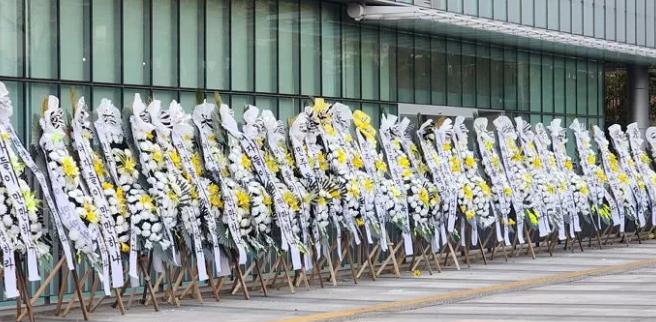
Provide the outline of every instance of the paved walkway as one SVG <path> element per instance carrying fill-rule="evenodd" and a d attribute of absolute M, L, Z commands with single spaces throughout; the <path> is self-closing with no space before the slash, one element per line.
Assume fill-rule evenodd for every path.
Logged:
<path fill-rule="evenodd" d="M 152 309 L 135 306 L 123 317 L 107 307 L 100 308 L 93 316 L 94 321 L 138 322 L 145 321 L 171 322 L 190 321 L 319 321 L 323 320 L 396 321 L 485 321 L 505 320 L 528 321 L 656 321 L 656 241 L 647 241 L 641 245 L 633 244 L 629 247 L 622 245 L 609 246 L 602 250 L 586 249 L 584 253 L 556 251 L 553 257 L 540 253 L 535 261 L 529 257 L 511 258 L 506 264 L 502 257 L 484 266 L 482 261 L 460 271 L 450 268 L 443 272 L 430 276 L 424 271 L 420 277 L 406 271 L 400 279 L 385 274 L 376 281 L 363 278 L 356 286 L 345 276 L 336 287 L 328 286 L 322 289 L 314 285 L 310 291 L 299 289 L 297 294 L 289 294 L 284 291 L 272 291 L 267 298 L 253 291 L 251 300 L 247 301 L 240 296 L 223 295 L 219 303 L 206 295 L 204 304 L 188 300 L 183 301 L 180 308 L 163 305 L 161 312 L 155 313 Z M 63 319 L 39 314 L 36 321 L 61 321 Z M 81 316 L 79 311 L 71 314 L 66 320 L 75 320 Z"/>

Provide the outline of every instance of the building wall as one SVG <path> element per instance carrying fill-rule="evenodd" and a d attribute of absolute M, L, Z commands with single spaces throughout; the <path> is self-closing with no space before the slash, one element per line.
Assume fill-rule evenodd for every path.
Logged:
<path fill-rule="evenodd" d="M 656 3 L 652 0 L 431 0 L 395 0 L 400 2 L 486 18 L 592 37 L 647 47 L 656 47 Z"/>
<path fill-rule="evenodd" d="M 70 106 L 68 92 L 72 86 L 95 107 L 106 96 L 118 106 L 129 106 L 134 93 L 163 100 L 164 105 L 175 98 L 191 111 L 195 102 L 195 90 L 200 89 L 209 97 L 218 90 L 239 116 L 246 103 L 273 110 L 283 121 L 296 114 L 309 96 L 330 98 L 367 111 L 377 122 L 380 111 L 396 112 L 396 102 L 472 107 L 503 110 L 512 115 L 523 115 L 531 121 L 548 121 L 554 117 L 578 116 L 591 123 L 603 123 L 603 63 L 581 57 L 567 57 L 405 32 L 357 23 L 347 16 L 344 4 L 306 0 L 33 0 L 1 0 L 0 5 L 0 79 L 8 84 L 17 112 L 14 117 L 24 138 L 30 138 L 30 119 L 38 115 L 42 98 L 49 93 L 60 96 L 65 107 Z M 467 13 L 526 23 L 529 15 L 533 24 L 554 19 L 553 13 L 543 19 L 536 17 L 540 1 L 525 1 L 521 11 L 513 12 L 512 1 L 484 1 L 451 0 L 438 2 L 438 6 Z"/>

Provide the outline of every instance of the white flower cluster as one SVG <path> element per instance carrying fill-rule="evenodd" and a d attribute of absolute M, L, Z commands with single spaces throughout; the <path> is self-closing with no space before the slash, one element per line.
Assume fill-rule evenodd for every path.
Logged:
<path fill-rule="evenodd" d="M 524 163 L 525 157 L 517 146 L 514 139 L 508 137 L 505 142 L 508 149 L 510 166 L 507 170 L 509 173 L 509 180 L 512 180 L 517 191 L 513 191 L 513 193 L 517 194 L 524 206 L 526 216 L 530 225 L 534 227 L 537 227 L 540 215 L 536 210 L 536 203 L 537 197 L 534 193 L 533 186 L 533 178 L 529 173 Z"/>
<path fill-rule="evenodd" d="M 416 177 L 409 180 L 406 180 L 404 188 L 408 191 L 407 198 L 409 209 L 409 213 L 412 218 L 412 225 L 415 235 L 420 236 L 429 241 L 433 233 L 433 222 L 432 220 L 439 209 L 439 198 L 436 196 L 437 190 L 434 186 L 431 188 L 427 181 L 423 181 Z"/>
<path fill-rule="evenodd" d="M 167 250 L 171 246 L 171 242 L 165 236 L 164 228 L 157 213 L 157 209 L 154 201 L 150 194 L 144 190 L 137 182 L 123 186 L 126 196 L 127 206 L 131 221 L 134 225 L 133 233 L 144 239 L 144 248 L 148 250 L 152 249 L 155 244 L 159 244 L 163 250 Z"/>
<path fill-rule="evenodd" d="M 591 208 L 590 210 L 589 193 L 590 193 L 588 183 L 579 176 L 571 172 L 570 177 L 570 189 L 572 192 L 575 205 L 578 213 L 583 216 L 587 216 L 590 214 Z"/>
<path fill-rule="evenodd" d="M 402 196 L 400 191 L 391 179 L 384 179 L 379 181 L 380 185 L 379 189 L 380 193 L 376 197 L 376 202 L 382 204 L 390 222 L 394 223 L 398 227 L 403 230 L 407 223 L 407 219 L 403 214 L 403 205 Z"/>
<path fill-rule="evenodd" d="M 496 221 L 490 210 L 490 199 L 492 196 L 491 190 L 487 183 L 478 173 L 478 167 L 473 152 L 468 149 L 466 140 L 455 140 L 456 148 L 453 149 L 456 156 L 454 160 L 454 166 L 459 165 L 462 159 L 460 175 L 457 175 L 456 179 L 460 188 L 458 192 L 458 203 L 466 220 L 472 222 L 477 221 L 484 229 L 490 226 Z"/>
<path fill-rule="evenodd" d="M 510 200 L 512 195 L 512 191 L 505 177 L 505 173 L 498 154 L 494 148 L 495 141 L 493 136 L 485 135 L 481 133 L 477 133 L 479 141 L 481 146 L 482 154 L 487 155 L 487 160 L 483 163 L 485 170 L 492 179 L 492 198 L 493 204 L 499 216 L 499 220 L 503 220 L 504 214 L 509 214 L 511 205 Z"/>

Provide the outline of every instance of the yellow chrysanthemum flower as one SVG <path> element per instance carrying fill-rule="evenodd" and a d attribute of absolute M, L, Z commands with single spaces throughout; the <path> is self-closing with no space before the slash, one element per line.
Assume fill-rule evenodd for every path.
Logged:
<path fill-rule="evenodd" d="M 493 149 L 494 145 L 494 143 L 490 141 L 487 141 L 483 144 L 485 145 L 485 149 L 489 151 L 491 151 Z"/>
<path fill-rule="evenodd" d="M 271 206 L 273 204 L 273 200 L 271 196 L 268 194 L 264 194 L 263 199 L 263 204 L 267 206 Z"/>
<path fill-rule="evenodd" d="M 317 155 L 317 159 L 319 166 L 320 169 L 324 171 L 328 170 L 328 164 L 326 159 L 323 153 L 318 153 Z"/>
<path fill-rule="evenodd" d="M 154 131 L 149 131 L 148 133 L 147 131 L 145 135 L 146 139 L 151 140 L 154 138 Z"/>
<path fill-rule="evenodd" d="M 326 206 L 327 204 L 327 200 L 323 197 L 319 197 L 317 200 L 317 204 L 321 206 Z"/>
<path fill-rule="evenodd" d="M 121 252 L 126 253 L 128 253 L 130 251 L 130 247 L 125 243 L 121 243 Z"/>
<path fill-rule="evenodd" d="M 355 222 L 357 226 L 364 226 L 365 223 L 363 219 L 361 218 L 356 218 Z"/>
<path fill-rule="evenodd" d="M 479 185 L 482 191 L 485 196 L 490 197 L 491 195 L 491 190 L 489 186 L 488 186 L 486 182 L 482 181 Z"/>
<path fill-rule="evenodd" d="M 168 154 L 171 161 L 177 169 L 181 169 L 181 160 L 177 151 L 177 150 L 173 149 L 175 150 L 171 150 Z"/>
<path fill-rule="evenodd" d="M 630 183 L 629 182 L 629 179 L 627 175 L 624 173 L 620 173 L 617 177 L 620 182 L 626 184 Z"/>
<path fill-rule="evenodd" d="M 276 159 L 269 153 L 265 153 L 264 156 L 264 160 L 267 167 L 270 170 L 274 173 L 276 173 L 279 171 L 279 167 Z"/>
<path fill-rule="evenodd" d="M 590 154 L 587 157 L 587 161 L 589 165 L 594 165 L 596 161 L 596 159 L 594 155 Z"/>
<path fill-rule="evenodd" d="M 3 131 L 0 135 L 1 137 L 4 141 L 8 141 L 10 138 L 10 137 L 9 133 Z"/>
<path fill-rule="evenodd" d="M 360 156 L 356 155 L 353 159 L 353 166 L 357 169 L 363 168 L 364 166 L 364 164 L 362 158 Z"/>
<path fill-rule="evenodd" d="M 375 166 L 377 170 L 377 171 L 384 172 L 388 171 L 387 170 L 387 166 L 386 163 L 382 160 L 378 160 L 375 162 Z"/>
<path fill-rule="evenodd" d="M 450 157 L 449 162 L 451 166 L 451 171 L 455 173 L 461 172 L 462 169 L 461 168 L 460 161 L 455 156 L 451 156 L 453 157 Z"/>
<path fill-rule="evenodd" d="M 244 154 L 242 154 L 240 164 L 242 167 L 248 170 L 251 170 L 252 168 L 252 164 L 250 159 Z"/>
<path fill-rule="evenodd" d="M 466 220 L 470 220 L 474 219 L 475 215 L 475 210 L 472 209 L 465 212 L 465 218 Z"/>
<path fill-rule="evenodd" d="M 517 150 L 512 154 L 511 159 L 513 161 L 518 162 L 522 162 L 524 161 L 524 157 L 521 153 L 521 152 Z"/>
<path fill-rule="evenodd" d="M 223 199 L 222 201 L 220 190 L 218 185 L 213 183 L 209 185 L 208 189 L 209 195 L 209 199 L 211 206 L 221 209 L 223 208 L 224 204 Z"/>
<path fill-rule="evenodd" d="M 336 151 L 337 157 L 337 159 L 339 163 L 345 163 L 346 161 L 346 154 L 344 150 L 343 149 L 339 149 Z"/>
<path fill-rule="evenodd" d="M 645 163 L 646 164 L 651 164 L 651 159 L 646 154 L 642 153 L 641 152 L 640 157 L 641 162 Z"/>
<path fill-rule="evenodd" d="M 463 192 L 465 199 L 470 200 L 474 199 L 473 198 L 473 193 L 469 185 L 464 185 L 463 188 Z"/>
<path fill-rule="evenodd" d="M 572 161 L 568 160 L 566 161 L 565 161 L 564 165 L 566 169 L 571 170 L 573 169 L 573 165 Z"/>
<path fill-rule="evenodd" d="M 152 197 L 151 196 L 147 194 L 143 194 L 139 199 L 139 203 L 146 209 L 151 210 L 153 210 L 155 206 L 154 206 Z"/>
<path fill-rule="evenodd" d="M 345 138 L 346 142 L 352 142 L 353 140 L 351 135 L 349 133 Z"/>
<path fill-rule="evenodd" d="M 22 191 L 23 198 L 25 203 L 25 206 L 28 212 L 36 212 L 38 209 L 40 205 L 41 201 L 37 199 L 35 193 L 29 190 L 24 190 L 26 191 Z"/>
<path fill-rule="evenodd" d="M 102 184 L 101 185 L 103 190 L 105 190 L 114 189 L 114 188 L 113 184 L 112 184 L 108 182 L 102 182 Z"/>
<path fill-rule="evenodd" d="M 506 196 L 510 196 L 512 195 L 512 191 L 510 187 L 506 186 L 503 191 Z"/>
<path fill-rule="evenodd" d="M 408 178 L 412 176 L 412 172 L 410 170 L 406 169 L 404 170 L 403 170 L 402 174 L 403 178 L 407 179 Z"/>
<path fill-rule="evenodd" d="M 554 194 L 555 193 L 555 189 L 552 184 L 547 184 L 546 187 L 547 192 L 551 194 Z"/>
<path fill-rule="evenodd" d="M 410 167 L 410 163 L 407 157 L 407 156 L 404 155 L 400 157 L 399 158 L 398 162 L 402 169 L 407 169 Z"/>
<path fill-rule="evenodd" d="M 294 194 L 290 191 L 285 191 L 283 194 L 283 198 L 285 202 L 290 209 L 294 211 L 296 211 L 300 210 L 298 200 Z"/>
<path fill-rule="evenodd" d="M 465 165 L 469 168 L 473 168 L 475 165 L 476 164 L 475 159 L 473 156 L 467 156 L 464 161 Z"/>
<path fill-rule="evenodd" d="M 429 204 L 429 198 L 427 189 L 423 188 L 421 188 L 418 192 L 418 197 L 420 201 L 424 203 L 424 205 L 428 206 Z"/>
<path fill-rule="evenodd" d="M 374 186 L 373 181 L 371 178 L 368 177 L 363 180 L 362 185 L 363 189 L 368 192 L 372 192 L 374 190 Z"/>
<path fill-rule="evenodd" d="M 164 159 L 163 155 L 161 151 L 158 150 L 153 153 L 152 158 L 155 162 L 160 163 L 162 163 Z"/>
<path fill-rule="evenodd" d="M 285 156 L 285 161 L 287 165 L 291 167 L 295 165 L 294 159 L 291 153 L 289 152 L 287 152 Z"/>
<path fill-rule="evenodd" d="M 589 192 L 589 190 L 587 186 L 583 186 L 580 190 L 580 192 L 583 196 L 587 196 Z"/>
<path fill-rule="evenodd" d="M 83 216 L 86 220 L 92 223 L 97 223 L 98 219 L 95 213 L 96 209 L 97 208 L 93 205 L 89 203 L 85 202 L 83 206 L 84 211 Z"/>
<path fill-rule="evenodd" d="M 193 154 L 191 158 L 191 162 L 194 170 L 196 174 L 202 174 L 201 158 L 199 154 L 197 152 Z"/>
<path fill-rule="evenodd" d="M 250 196 L 246 193 L 241 190 L 237 190 L 235 194 L 236 194 L 237 199 L 237 203 L 238 207 L 243 208 L 249 208 L 250 204 Z"/>
<path fill-rule="evenodd" d="M 77 166 L 74 160 L 71 156 L 67 156 L 62 159 L 62 165 L 63 171 L 65 176 L 74 177 L 79 175 L 79 171 Z"/>
<path fill-rule="evenodd" d="M 534 159 L 533 157 L 532 163 L 533 167 L 538 168 L 542 168 L 542 164 L 540 159 L 536 157 Z"/>

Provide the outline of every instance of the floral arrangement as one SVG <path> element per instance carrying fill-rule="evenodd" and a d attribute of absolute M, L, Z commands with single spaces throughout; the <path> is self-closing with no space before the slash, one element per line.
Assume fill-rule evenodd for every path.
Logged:
<path fill-rule="evenodd" d="M 609 194 L 606 190 L 605 185 L 608 179 L 601 167 L 596 162 L 596 154 L 591 145 L 591 140 L 589 133 L 584 124 L 581 123 L 575 118 L 569 128 L 573 130 L 576 140 L 578 154 L 581 161 L 580 164 L 583 176 L 591 190 L 590 195 L 592 202 L 592 211 L 598 215 L 598 219 L 603 220 L 607 225 L 612 221 L 611 207 L 603 201 Z"/>
<path fill-rule="evenodd" d="M 28 221 L 29 235 L 29 241 L 25 242 L 22 235 L 16 206 L 10 195 L 9 191 L 4 183 L 0 183 L 0 217 L 4 226 L 0 229 L 4 229 L 11 241 L 14 250 L 25 255 L 28 249 L 28 243 L 34 246 L 36 258 L 38 259 L 50 257 L 50 245 L 46 242 L 44 234 L 45 229 L 42 213 L 40 209 L 42 201 L 36 198 L 36 194 L 25 180 L 25 165 L 19 159 L 15 153 L 10 147 L 9 134 L 2 132 L 0 137 L 4 142 L 11 169 L 15 174 L 18 180 L 18 186 L 25 208 Z"/>
<path fill-rule="evenodd" d="M 151 111 L 159 118 L 160 101 L 154 101 L 146 108 L 139 95 L 135 94 L 130 120 L 133 138 L 138 151 L 142 174 L 146 177 L 149 185 L 148 193 L 137 200 L 140 205 L 135 207 L 157 211 L 162 225 L 163 236 L 161 244 L 163 250 L 172 252 L 174 262 L 176 259 L 175 247 L 179 242 L 172 237 L 177 234 L 178 216 L 177 208 L 182 198 L 188 198 L 189 193 L 185 196 L 181 187 L 173 173 L 173 166 L 169 166 L 166 160 L 165 151 L 158 140 L 156 129 Z M 153 226 L 145 224 L 142 226 L 146 231 L 149 227 L 152 235 Z M 144 235 L 143 231 L 139 228 L 136 232 Z M 154 203 L 154 207 L 150 206 Z"/>
<path fill-rule="evenodd" d="M 644 174 L 640 173 L 631 155 L 630 148 L 630 144 L 626 133 L 622 131 L 621 126 L 617 124 L 609 126 L 608 130 L 619 158 L 619 163 L 625 174 L 629 177 L 629 181 L 633 195 L 636 199 L 638 211 L 638 225 L 643 228 L 646 224 L 646 218 L 650 206 L 654 211 L 654 203 L 651 199 L 648 193 L 647 185 L 652 183 L 644 179 L 650 180 L 647 173 Z"/>
<path fill-rule="evenodd" d="M 413 165 L 414 158 L 409 156 L 406 151 L 410 150 L 408 142 L 407 129 L 409 121 L 406 117 L 401 122 L 396 122 L 396 116 L 388 115 L 387 122 L 394 122 L 390 128 L 391 139 L 392 161 L 396 163 L 401 170 L 401 174 L 403 181 L 403 189 L 407 196 L 408 212 L 411 219 L 411 225 L 414 235 L 419 236 L 430 241 L 434 233 L 434 218 L 439 211 L 440 202 L 436 187 L 420 174 L 416 160 Z"/>
<path fill-rule="evenodd" d="M 248 250 L 254 252 L 258 252 L 275 244 L 271 237 L 273 217 L 273 198 L 255 176 L 253 165 L 249 157 L 247 156 L 239 142 L 241 134 L 237 128 L 237 124 L 234 118 L 232 109 L 223 103 L 219 109 L 223 128 L 228 132 L 228 143 L 229 151 L 228 156 L 230 173 L 233 178 L 244 187 L 246 191 L 246 195 L 238 194 L 237 201 L 238 206 L 248 204 L 250 212 L 241 218 L 240 225 L 242 237 L 246 242 Z"/>
<path fill-rule="evenodd" d="M 478 163 L 474 156 L 474 154 L 468 147 L 468 131 L 464 124 L 464 118 L 459 116 L 455 119 L 453 140 L 454 146 L 453 151 L 461 167 L 461 171 L 459 172 L 458 181 L 461 187 L 458 197 L 461 210 L 466 220 L 470 221 L 473 227 L 476 223 L 484 229 L 491 226 L 496 220 L 490 210 L 492 194 L 491 189 L 487 183 L 478 173 Z"/>
<path fill-rule="evenodd" d="M 95 125 L 109 169 L 109 173 L 115 177 L 113 181 L 117 184 L 116 193 L 117 204 L 120 208 L 123 216 L 129 218 L 129 224 L 126 219 L 120 224 L 127 226 L 133 225 L 132 233 L 137 235 L 137 244 L 128 247 L 135 247 L 139 250 L 150 250 L 155 248 L 159 251 L 167 250 L 171 242 L 166 235 L 155 205 L 155 200 L 143 187 L 140 182 L 140 175 L 134 153 L 128 144 L 129 140 L 124 132 L 122 118 L 120 112 L 109 100 L 103 99 L 97 111 L 97 119 Z M 122 250 L 126 250 L 126 241 L 119 236 L 119 240 L 123 243 Z M 102 171 L 103 177 L 106 171 Z M 119 218 L 116 225 L 119 225 Z"/>
<path fill-rule="evenodd" d="M 50 179 L 64 225 L 68 230 L 68 237 L 73 243 L 76 250 L 85 257 L 94 268 L 99 269 L 100 256 L 97 252 L 98 241 L 102 239 L 98 225 L 99 215 L 91 197 L 83 192 L 80 177 L 80 171 L 76 161 L 72 157 L 66 145 L 66 139 L 65 124 L 63 118 L 63 110 L 59 105 L 59 100 L 53 96 L 49 96 L 46 102 L 43 115 L 39 123 L 43 132 L 39 141 L 41 147 L 44 153 Z"/>
<path fill-rule="evenodd" d="M 561 119 L 554 119 L 548 127 L 551 133 L 555 164 L 560 170 L 567 183 L 562 187 L 565 207 L 568 212 L 569 218 L 566 220 L 569 224 L 570 237 L 574 238 L 576 233 L 581 231 L 579 217 L 579 215 L 585 217 L 591 213 L 590 202 L 590 192 L 586 181 L 574 172 L 572 159 L 567 155 L 566 146 L 567 140 L 565 130 L 561 125 Z"/>
<path fill-rule="evenodd" d="M 129 249 L 128 243 L 130 236 L 130 228 L 125 197 L 123 190 L 119 187 L 116 189 L 110 179 L 106 170 L 106 166 L 101 156 L 95 150 L 91 149 L 90 139 L 94 136 L 89 119 L 88 108 L 84 101 L 84 98 L 80 98 L 77 103 L 73 120 L 80 126 L 74 127 L 73 131 L 80 130 L 81 132 L 76 135 L 82 141 L 74 143 L 84 146 L 90 152 L 91 166 L 101 185 L 102 191 L 108 206 L 108 212 L 111 217 L 111 221 L 114 225 L 113 229 L 120 244 L 119 249 L 126 253 Z M 82 150 L 77 153 L 84 153 Z M 100 206 L 96 203 L 95 206 Z"/>
<path fill-rule="evenodd" d="M 327 228 L 330 222 L 330 206 L 333 202 L 332 198 L 340 198 L 339 187 L 330 179 L 326 172 L 328 168 L 321 146 L 315 142 L 320 133 L 319 124 L 316 120 L 313 107 L 306 107 L 304 112 L 300 113 L 291 123 L 289 131 L 290 142 L 294 153 L 295 165 L 302 178 L 300 182 L 307 195 L 302 198 L 304 202 L 309 202 L 307 218 L 307 223 L 311 230 L 318 256 L 322 242 L 327 242 Z"/>
<path fill-rule="evenodd" d="M 223 152 L 224 148 L 219 142 L 215 130 L 220 130 L 220 126 L 216 121 L 217 113 L 215 105 L 204 102 L 194 108 L 193 119 L 199 131 L 199 136 L 201 143 L 201 150 L 207 175 L 203 180 L 209 197 L 210 209 L 216 220 L 216 232 L 219 244 L 231 249 L 237 249 L 240 256 L 240 263 L 245 263 L 245 244 L 242 238 L 248 236 L 247 230 L 241 229 L 241 221 L 250 214 L 250 205 L 248 195 L 244 188 L 229 176 L 228 161 Z"/>
<path fill-rule="evenodd" d="M 510 244 L 509 237 L 510 230 L 515 221 L 509 218 L 511 206 L 512 191 L 508 182 L 504 167 L 502 165 L 501 160 L 495 148 L 495 135 L 487 130 L 487 126 L 488 122 L 487 118 L 477 118 L 474 122 L 474 129 L 476 133 L 479 151 L 484 169 L 491 183 L 492 197 L 493 205 L 498 217 L 496 229 L 497 233 L 497 239 L 503 238 L 506 244 Z M 500 235 L 503 229 L 503 236 Z"/>
<path fill-rule="evenodd" d="M 395 185 L 389 187 L 384 193 L 387 194 L 386 199 L 395 200 L 398 190 L 398 197 L 401 206 L 399 212 L 389 214 L 389 221 L 396 225 L 402 232 L 406 242 L 410 240 L 410 226 L 408 204 L 407 193 L 407 189 L 405 185 L 406 177 L 410 177 L 412 173 L 409 169 L 409 160 L 401 158 L 398 152 L 402 152 L 400 146 L 400 141 L 393 143 L 394 139 L 392 127 L 396 124 L 396 116 L 390 115 L 383 115 L 381 120 L 380 131 L 380 136 L 386 158 L 390 174 Z"/>
<path fill-rule="evenodd" d="M 501 116 L 493 121 L 497 130 L 502 161 L 506 169 L 512 193 L 513 203 L 517 216 L 518 231 L 520 231 L 524 220 L 523 215 L 528 220 L 528 224 L 533 228 L 537 228 L 539 224 L 540 215 L 537 211 L 536 201 L 539 197 L 534 194 L 533 179 L 529 173 L 524 163 L 525 157 L 519 148 L 516 143 L 517 135 L 510 119 L 505 116 Z"/>
<path fill-rule="evenodd" d="M 557 191 L 558 185 L 557 177 L 549 173 L 540 155 L 536 146 L 536 141 L 535 134 L 531 129 L 530 124 L 525 122 L 521 117 L 515 117 L 516 129 L 519 136 L 524 154 L 524 163 L 527 170 L 533 181 L 533 186 L 534 194 L 537 198 L 536 203 L 543 216 L 540 219 L 539 231 L 542 238 L 552 232 L 550 224 L 559 216 L 560 208 L 559 196 Z"/>
<path fill-rule="evenodd" d="M 341 133 L 348 131 L 352 116 L 351 110 L 347 106 L 340 104 L 331 105 L 319 98 L 314 101 L 312 117 L 316 118 L 312 121 L 319 124 L 319 139 L 323 146 L 328 167 L 329 176 L 340 186 L 339 191 L 344 192 L 337 198 L 333 198 L 330 211 L 335 214 L 334 223 L 337 229 L 344 229 L 351 232 L 358 245 L 360 241 L 355 221 L 360 217 L 361 208 L 364 204 L 360 184 L 353 165 L 353 157 L 350 153 L 344 138 Z M 317 154 L 317 161 L 321 168 L 323 154 Z"/>

